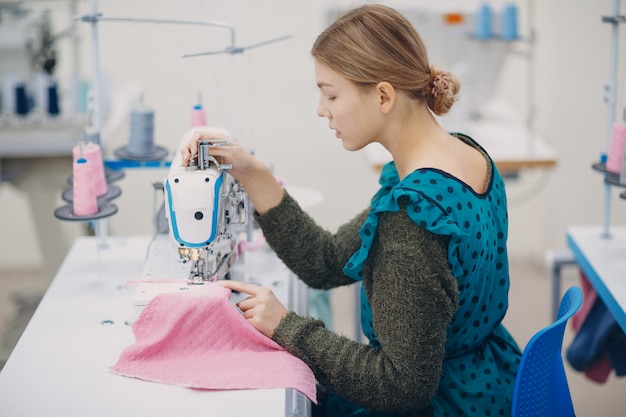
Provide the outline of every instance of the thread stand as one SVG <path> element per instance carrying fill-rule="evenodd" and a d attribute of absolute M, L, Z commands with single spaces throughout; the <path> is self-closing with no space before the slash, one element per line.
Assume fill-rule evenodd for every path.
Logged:
<path fill-rule="evenodd" d="M 121 188 L 115 185 L 107 184 L 107 193 L 101 196 L 97 196 L 97 202 L 99 207 L 104 206 L 106 202 L 119 197 L 121 194 Z M 73 203 L 74 199 L 74 195 L 73 188 L 69 187 L 63 191 L 61 196 L 64 201 L 69 203 Z"/>
<path fill-rule="evenodd" d="M 109 183 L 114 182 L 120 180 L 124 178 L 125 174 L 123 171 L 111 169 L 105 166 L 104 170 L 105 178 L 106 182 Z M 73 175 L 70 175 L 67 181 L 69 185 L 73 185 Z"/>
<path fill-rule="evenodd" d="M 124 160 L 139 161 L 158 161 L 162 160 L 169 155 L 169 151 L 165 148 L 159 146 L 155 146 L 152 150 L 143 155 L 140 155 L 129 153 L 127 147 L 119 148 L 114 151 L 115 156 L 119 158 Z"/>
<path fill-rule="evenodd" d="M 605 85 L 605 92 L 604 99 L 608 106 L 609 110 L 607 125 L 607 144 L 606 149 L 609 149 L 610 145 L 612 126 L 615 120 L 616 106 L 617 77 L 618 55 L 619 29 L 619 24 L 626 22 L 626 17 L 620 14 L 620 0 L 614 0 L 613 5 L 613 14 L 609 16 L 602 16 L 601 22 L 611 24 L 611 39 L 610 74 L 609 79 Z M 603 236 L 610 237 L 610 216 L 611 194 L 610 189 L 612 184 L 608 181 L 609 176 L 605 176 L 604 191 L 605 196 L 604 203 Z"/>
<path fill-rule="evenodd" d="M 98 212 L 92 215 L 84 216 L 78 216 L 73 213 L 73 208 L 72 204 L 70 204 L 57 208 L 54 213 L 55 217 L 60 220 L 71 221 L 81 221 L 86 222 L 103 219 L 111 216 L 118 212 L 117 206 L 111 203 L 106 199 L 104 206 L 98 206 Z"/>
<path fill-rule="evenodd" d="M 154 145 L 154 127 L 155 111 L 143 104 L 143 97 L 141 97 L 138 103 L 132 111 L 131 116 L 131 122 L 129 140 L 127 146 L 116 149 L 114 153 L 117 157 L 124 160 L 147 161 L 156 161 L 164 159 L 170 153 L 167 149 Z"/>

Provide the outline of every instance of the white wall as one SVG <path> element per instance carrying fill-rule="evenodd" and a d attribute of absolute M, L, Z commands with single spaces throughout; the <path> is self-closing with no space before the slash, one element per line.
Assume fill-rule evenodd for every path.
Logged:
<path fill-rule="evenodd" d="M 315 188 L 325 194 L 325 202 L 309 210 L 326 228 L 333 229 L 364 207 L 377 187 L 377 177 L 363 153 L 346 153 L 322 119 L 316 116 L 317 93 L 309 50 L 316 36 L 328 23 L 327 11 L 336 1 L 239 0 L 227 2 L 198 1 L 158 2 L 147 0 L 100 0 L 99 9 L 105 16 L 229 21 L 236 28 L 238 45 L 246 45 L 292 33 L 292 39 L 234 56 L 223 55 L 181 59 L 180 54 L 222 48 L 230 41 L 224 29 L 167 25 L 103 22 L 99 24 L 101 66 L 117 90 L 128 85 L 140 85 L 146 103 L 156 110 L 156 144 L 174 149 L 189 122 L 190 109 L 200 91 L 211 123 L 228 128 L 291 184 Z M 547 249 L 565 249 L 565 228 L 570 224 L 601 224 L 603 217 L 603 178 L 589 167 L 606 148 L 608 110 L 603 101 L 603 86 L 609 75 L 609 25 L 601 23 L 601 16 L 612 13 L 613 1 L 554 0 L 533 2 L 535 24 L 536 128 L 558 150 L 558 166 L 548 172 L 524 172 L 518 180 L 509 182 L 511 256 L 542 261 Z M 39 266 L 43 258 L 37 247 L 31 218 L 20 192 L 3 183 L 0 189 L 2 249 L 0 253 L 0 267 Z M 120 212 L 108 221 L 111 235 L 151 234 L 152 182 L 163 179 L 164 170 L 127 171 L 126 178 L 118 183 L 124 194 L 115 201 Z M 523 112 L 527 106 L 525 91 L 526 59 L 512 55 L 498 83 L 500 94 Z M 626 27 L 621 28 L 620 50 L 619 115 L 626 104 Z M 80 25 L 82 75 L 91 77 L 91 42 L 87 25 Z M 613 190 L 613 224 L 626 222 L 626 201 L 617 198 L 618 190 Z M 108 155 L 128 141 L 125 128 L 121 133 L 103 138 Z M 523 24 L 527 23 L 528 1 L 520 2 Z M 19 235 L 19 249 L 4 236 Z M 80 13 L 88 13 L 87 1 L 79 3 Z M 403 7 L 412 2 L 398 0 L 390 4 Z M 33 247 L 26 256 L 20 248 Z M 339 2 L 346 7 L 359 2 Z M 622 0 L 622 15 L 626 10 L 626 3 Z"/>
<path fill-rule="evenodd" d="M 609 0 L 590 2 L 580 0 L 573 2 L 560 1 L 537 2 L 537 27 L 544 29 L 539 33 L 538 46 L 538 111 L 537 126 L 553 143 L 559 152 L 560 158 L 559 168 L 555 171 L 545 191 L 544 218 L 542 225 L 546 231 L 546 247 L 564 246 L 563 229 L 570 224 L 602 224 L 604 217 L 604 189 L 602 176 L 590 169 L 591 162 L 598 161 L 600 153 L 605 151 L 607 146 L 607 122 L 609 118 L 609 110 L 603 99 L 605 81 L 609 80 L 611 26 L 601 22 L 601 16 L 613 14 L 613 2 Z M 620 25 L 617 117 L 620 121 L 626 104 L 626 27 Z M 624 189 L 612 188 L 612 224 L 624 224 L 626 220 L 626 201 L 616 197 Z M 626 13 L 626 2 L 621 0 L 621 14 Z"/>

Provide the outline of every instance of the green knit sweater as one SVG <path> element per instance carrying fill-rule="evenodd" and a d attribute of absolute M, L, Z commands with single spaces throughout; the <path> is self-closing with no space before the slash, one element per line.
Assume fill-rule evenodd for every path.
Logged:
<path fill-rule="evenodd" d="M 428 407 L 438 388 L 445 353 L 446 329 L 457 307 L 458 301 L 457 283 L 450 270 L 447 260 L 448 237 L 435 235 L 421 228 L 410 220 L 404 207 L 400 211 L 380 214 L 375 241 L 365 265 L 363 284 L 372 308 L 373 325 L 381 347 L 372 347 L 327 330 L 321 321 L 291 313 L 281 321 L 273 336 L 275 341 L 308 364 L 320 383 L 349 401 L 368 409 L 419 416 L 432 415 Z M 285 193 L 281 203 L 257 219 L 270 246 L 290 269 L 311 288 L 328 289 L 355 283 L 341 272 L 347 261 L 361 244 L 359 230 L 367 215 L 367 209 L 333 233 L 322 229 L 303 211 L 289 194 Z"/>

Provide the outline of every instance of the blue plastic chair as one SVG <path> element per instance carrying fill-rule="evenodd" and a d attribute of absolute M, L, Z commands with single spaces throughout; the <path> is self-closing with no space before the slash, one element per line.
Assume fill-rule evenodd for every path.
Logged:
<path fill-rule="evenodd" d="M 578 310 L 582 303 L 582 290 L 577 287 L 571 287 L 566 292 L 561 300 L 557 319 L 550 325 L 536 333 L 530 340 L 524 349 L 516 378 L 512 403 L 512 417 L 573 417 L 575 414 L 563 363 L 562 349 L 563 337 L 567 322 Z"/>

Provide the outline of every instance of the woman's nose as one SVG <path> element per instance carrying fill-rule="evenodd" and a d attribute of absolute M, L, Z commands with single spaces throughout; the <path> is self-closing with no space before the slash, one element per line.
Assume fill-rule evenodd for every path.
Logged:
<path fill-rule="evenodd" d="M 321 102 L 319 102 L 317 108 L 317 115 L 320 117 L 325 117 L 330 118 L 330 114 L 327 109 L 323 106 Z"/>

